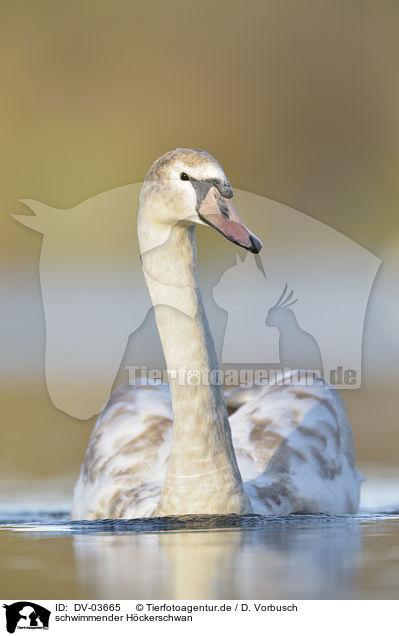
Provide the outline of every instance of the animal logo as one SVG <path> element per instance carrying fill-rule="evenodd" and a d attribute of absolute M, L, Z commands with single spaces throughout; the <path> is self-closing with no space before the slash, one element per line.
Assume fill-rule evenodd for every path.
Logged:
<path fill-rule="evenodd" d="M 240 199 L 236 205 L 254 213 L 264 222 L 264 234 L 252 223 L 258 233 L 264 240 L 264 248 L 257 258 L 263 263 L 264 276 L 252 255 L 247 255 L 243 261 L 239 258 L 223 272 L 213 291 L 214 300 L 227 316 L 221 359 L 223 365 L 256 364 L 262 368 L 307 367 L 323 371 L 325 378 L 339 388 L 358 388 L 361 384 L 362 350 L 365 315 L 373 283 L 381 261 L 358 244 L 322 223 L 286 206 L 265 200 L 262 207 L 259 197 L 238 191 Z M 301 301 L 285 308 L 288 294 L 290 302 L 294 300 L 287 288 L 282 296 L 287 280 Z"/>
<path fill-rule="evenodd" d="M 80 419 L 86 419 L 100 411 L 108 397 L 124 354 L 129 336 L 142 324 L 151 305 L 150 299 L 142 276 L 137 241 L 136 221 L 140 183 L 121 187 L 100 194 L 69 209 L 53 208 L 39 201 L 27 200 L 22 201 L 35 215 L 13 215 L 17 221 L 43 235 L 39 269 L 46 330 L 45 363 L 46 384 L 52 401 L 56 407 Z"/>
<path fill-rule="evenodd" d="M 278 342 L 272 331 L 265 329 L 264 319 L 265 305 L 271 305 L 273 301 L 272 291 L 274 287 L 269 279 L 270 275 L 267 262 L 265 262 L 265 270 L 260 268 L 251 255 L 243 260 L 237 255 L 235 264 L 224 271 L 213 291 L 213 297 L 218 306 L 227 312 L 227 323 L 223 341 L 222 362 L 227 363 L 279 363 Z M 261 259 L 261 254 L 256 256 Z"/>
<path fill-rule="evenodd" d="M 28 601 L 20 601 L 9 605 L 5 604 L 3 606 L 6 611 L 6 626 L 8 633 L 13 634 L 17 628 L 28 629 L 48 629 L 49 625 L 49 620 L 51 612 L 47 609 L 35 603 Z"/>
<path fill-rule="evenodd" d="M 107 401 L 125 355 L 128 343 L 132 343 L 131 364 L 148 363 L 148 348 L 142 354 L 144 359 L 138 360 L 142 338 L 152 346 L 158 338 L 154 322 L 150 320 L 152 303 L 144 280 L 137 237 L 137 216 L 141 183 L 110 189 L 67 209 L 56 208 L 32 199 L 24 199 L 23 203 L 35 214 L 12 215 L 19 223 L 43 235 L 39 268 L 46 335 L 44 356 L 46 385 L 53 405 L 78 419 L 86 419 L 98 413 Z M 324 224 L 298 211 L 261 196 L 235 189 L 234 199 L 237 209 L 244 210 L 247 222 L 264 241 L 264 248 L 256 259 L 250 254 L 231 265 L 231 246 L 221 245 L 214 262 L 207 265 L 212 285 L 201 284 L 208 297 L 204 301 L 213 329 L 218 329 L 215 339 L 223 364 L 281 364 L 280 344 L 283 348 L 283 362 L 288 355 L 285 348 L 288 336 L 279 332 L 280 322 L 274 329 L 265 325 L 265 308 L 272 308 L 288 280 L 302 301 L 295 305 L 296 333 L 310 333 L 320 349 L 325 375 L 339 366 L 357 371 L 357 381 L 351 388 L 360 387 L 363 328 L 367 303 L 380 260 L 356 243 Z M 164 292 L 163 303 L 171 304 L 166 271 L 164 280 L 157 281 Z"/>
<path fill-rule="evenodd" d="M 298 302 L 297 298 L 293 300 L 292 299 L 294 293 L 292 289 L 287 295 L 288 284 L 286 283 L 282 293 L 274 306 L 269 309 L 265 322 L 267 326 L 278 330 L 279 334 L 279 355 L 281 366 L 293 369 L 306 369 L 317 370 L 322 376 L 324 375 L 322 358 L 319 346 L 315 338 L 301 327 L 298 322 L 294 311 L 289 308 Z"/>

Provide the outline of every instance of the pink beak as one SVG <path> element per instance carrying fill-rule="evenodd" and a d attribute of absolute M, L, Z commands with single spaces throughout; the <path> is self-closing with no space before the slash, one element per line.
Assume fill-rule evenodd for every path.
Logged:
<path fill-rule="evenodd" d="M 234 243 L 256 254 L 262 249 L 262 243 L 241 221 L 236 210 L 233 205 L 231 199 L 223 197 L 214 185 L 209 190 L 206 196 L 200 205 L 198 213 L 201 219 L 209 225 L 213 227 L 229 240 Z"/>

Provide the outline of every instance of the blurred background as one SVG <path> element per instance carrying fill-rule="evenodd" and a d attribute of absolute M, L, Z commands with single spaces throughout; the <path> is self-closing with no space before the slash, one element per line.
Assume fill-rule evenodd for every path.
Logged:
<path fill-rule="evenodd" d="M 45 327 L 38 268 L 42 236 L 14 222 L 9 213 L 27 214 L 20 198 L 37 199 L 57 208 L 68 208 L 103 191 L 142 180 L 154 159 L 175 147 L 204 148 L 216 157 L 224 168 L 233 186 L 286 204 L 328 224 L 382 259 L 368 307 L 364 337 L 362 388 L 343 392 L 354 432 L 358 463 L 369 480 L 369 496 L 380 478 L 398 471 L 399 352 L 397 274 L 399 265 L 398 174 L 399 162 L 398 4 L 388 0 L 290 0 L 200 1 L 147 2 L 84 0 L 56 3 L 51 0 L 3 0 L 0 5 L 1 167 L 0 211 L 1 389 L 0 467 L 5 486 L 1 503 L 31 506 L 31 492 L 42 505 L 55 500 L 67 506 L 95 419 L 80 421 L 55 408 L 48 395 L 44 375 Z M 200 267 L 212 269 L 212 257 L 221 238 L 209 234 L 204 241 L 202 229 L 198 232 Z M 143 332 L 149 340 L 155 329 L 150 311 Z M 115 384 L 126 379 L 124 357 Z M 227 243 L 221 248 L 234 263 L 235 253 Z"/>

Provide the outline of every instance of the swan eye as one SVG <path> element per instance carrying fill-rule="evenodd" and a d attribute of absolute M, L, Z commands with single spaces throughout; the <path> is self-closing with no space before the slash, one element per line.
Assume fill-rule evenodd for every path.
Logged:
<path fill-rule="evenodd" d="M 183 171 L 180 175 L 180 179 L 184 181 L 185 181 L 189 180 L 189 176 L 184 172 Z"/>

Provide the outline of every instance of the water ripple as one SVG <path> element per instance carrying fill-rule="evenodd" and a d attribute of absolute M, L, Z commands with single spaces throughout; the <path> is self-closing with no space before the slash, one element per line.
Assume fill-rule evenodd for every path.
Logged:
<path fill-rule="evenodd" d="M 399 511 L 389 512 L 336 515 L 318 514 L 294 514 L 283 516 L 265 516 L 253 514 L 243 515 L 191 515 L 129 519 L 111 519 L 72 521 L 68 518 L 68 513 L 63 511 L 53 512 L 26 512 L 10 513 L 4 512 L 0 513 L 0 528 L 22 532 L 26 531 L 60 533 L 82 534 L 95 533 L 157 533 L 191 531 L 223 531 L 237 529 L 245 530 L 268 529 L 277 529 L 287 527 L 308 528 L 313 529 L 317 527 L 326 525 L 340 526 L 344 525 L 374 523 L 380 521 L 399 521 Z"/>

